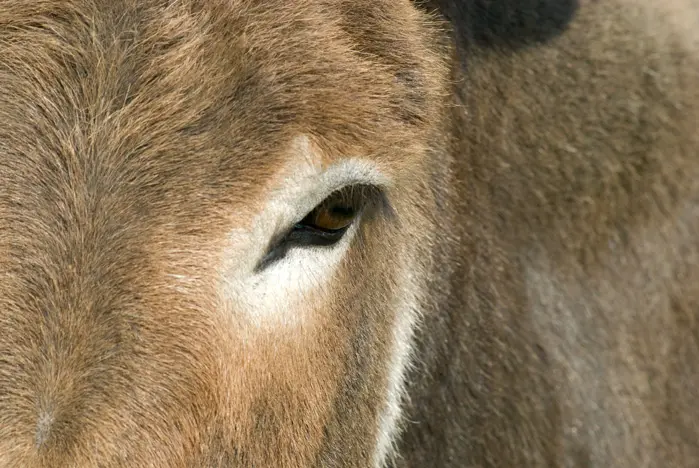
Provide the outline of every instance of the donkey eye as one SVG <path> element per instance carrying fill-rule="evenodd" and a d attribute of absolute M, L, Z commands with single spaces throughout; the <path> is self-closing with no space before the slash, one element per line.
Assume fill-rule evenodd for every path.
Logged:
<path fill-rule="evenodd" d="M 331 246 L 340 241 L 352 225 L 360 216 L 367 206 L 374 198 L 378 189 L 372 186 L 356 185 L 346 187 L 334 192 L 319 204 L 280 238 L 273 243 L 265 256 L 255 269 L 260 270 L 284 257 L 291 248 L 300 247 Z"/>
<path fill-rule="evenodd" d="M 339 192 L 330 196 L 314 209 L 301 221 L 294 226 L 294 230 L 301 230 L 314 231 L 321 235 L 335 235 L 344 233 L 356 218 L 360 208 L 356 200 L 348 199 L 348 197 L 342 197 L 343 193 Z"/>
<path fill-rule="evenodd" d="M 344 188 L 334 192 L 318 205 L 300 221 L 296 223 L 287 235 L 285 240 L 299 245 L 331 245 L 340 240 L 359 215 L 365 206 L 367 199 L 367 186 L 348 186 Z"/>

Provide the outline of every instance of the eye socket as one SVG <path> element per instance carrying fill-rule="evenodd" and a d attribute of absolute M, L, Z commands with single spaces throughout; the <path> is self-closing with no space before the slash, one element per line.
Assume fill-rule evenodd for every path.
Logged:
<path fill-rule="evenodd" d="M 265 256 L 256 267 L 257 271 L 261 270 L 285 256 L 290 249 L 296 247 L 331 246 L 339 242 L 348 230 L 366 208 L 370 201 L 376 198 L 377 188 L 372 186 L 362 185 L 356 185 L 345 187 L 334 192 L 319 204 L 272 245 Z"/>

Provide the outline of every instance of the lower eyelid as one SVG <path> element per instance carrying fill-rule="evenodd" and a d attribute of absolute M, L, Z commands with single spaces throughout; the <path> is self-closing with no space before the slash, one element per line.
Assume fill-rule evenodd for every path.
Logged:
<path fill-rule="evenodd" d="M 351 224 L 343 228 L 333 231 L 325 231 L 305 226 L 301 226 L 300 229 L 295 229 L 290 232 L 284 242 L 290 242 L 302 245 L 321 245 L 324 243 L 320 240 L 326 240 L 330 242 L 324 245 L 329 245 L 338 241 L 343 237 Z M 315 240 L 320 241 L 321 242 L 312 242 Z"/>
<path fill-rule="evenodd" d="M 298 231 L 293 230 L 286 236 L 260 260 L 254 269 L 254 272 L 258 273 L 277 262 L 285 258 L 289 251 L 294 248 L 315 247 L 331 247 L 339 242 L 344 236 L 350 225 L 332 234 L 327 233 L 323 235 L 317 232 L 312 234 L 305 228 Z"/>

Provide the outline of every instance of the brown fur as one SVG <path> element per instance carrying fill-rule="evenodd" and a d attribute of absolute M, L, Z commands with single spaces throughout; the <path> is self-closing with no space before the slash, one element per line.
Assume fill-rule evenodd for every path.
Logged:
<path fill-rule="evenodd" d="M 404 427 L 393 462 L 396 466 L 693 466 L 699 463 L 699 159 L 699 5 L 693 0 L 656 3 L 639 0 L 585 1 L 561 35 L 520 50 L 466 43 L 457 55 L 446 23 L 403 0 L 138 1 L 74 0 L 66 2 L 3 0 L 0 11 L 0 467 L 99 466 L 371 466 L 385 394 L 391 338 L 407 264 L 425 292 Z M 336 277 L 306 303 L 310 319 L 295 330 L 255 329 L 221 293 L 220 276 L 231 230 L 248 226 L 289 157 L 291 141 L 306 133 L 327 164 L 353 154 L 369 156 L 394 180 L 385 193 L 390 209 L 366 219 Z"/>

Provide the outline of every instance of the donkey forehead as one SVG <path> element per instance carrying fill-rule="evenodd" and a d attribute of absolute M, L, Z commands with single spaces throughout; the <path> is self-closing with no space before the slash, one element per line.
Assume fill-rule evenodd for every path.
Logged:
<path fill-rule="evenodd" d="M 170 185 L 180 191 L 238 187 L 250 190 L 279 169 L 299 135 L 312 136 L 324 164 L 345 156 L 382 157 L 399 154 L 420 121 L 419 79 L 405 78 L 409 58 L 393 52 L 392 63 L 362 52 L 357 38 L 302 1 L 294 8 L 272 1 L 258 11 L 237 1 L 225 7 L 202 4 L 196 11 L 184 1 L 167 8 L 141 8 L 119 14 L 109 11 L 87 11 L 77 3 L 52 6 L 53 11 L 19 7 L 0 13 L 0 23 L 12 21 L 12 28 L 4 28 L 0 53 L 0 118 L 9 124 L 0 129 L 3 159 L 15 159 L 23 175 L 64 170 L 74 175 L 81 172 L 138 187 L 154 187 L 154 177 L 159 179 L 158 192 L 165 192 Z"/>

